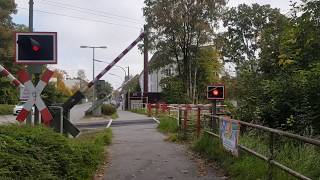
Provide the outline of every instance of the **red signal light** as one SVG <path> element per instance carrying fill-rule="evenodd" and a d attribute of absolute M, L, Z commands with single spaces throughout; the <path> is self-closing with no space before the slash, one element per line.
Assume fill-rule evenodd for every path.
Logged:
<path fill-rule="evenodd" d="M 33 47 L 32 45 L 32 50 L 36 52 L 38 52 L 40 49 L 40 47 L 35 45 Z"/>
<path fill-rule="evenodd" d="M 219 95 L 219 91 L 216 89 L 212 91 L 212 94 L 215 96 Z"/>

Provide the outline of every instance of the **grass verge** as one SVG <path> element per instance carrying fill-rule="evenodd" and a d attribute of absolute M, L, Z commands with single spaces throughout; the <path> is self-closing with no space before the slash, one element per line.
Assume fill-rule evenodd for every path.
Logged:
<path fill-rule="evenodd" d="M 116 112 L 112 114 L 111 117 L 114 121 L 116 119 L 120 117 L 118 116 L 117 112 Z"/>
<path fill-rule="evenodd" d="M 259 159 L 250 154 L 241 151 L 239 157 L 235 157 L 225 151 L 221 144 L 220 140 L 204 133 L 200 138 L 193 143 L 192 149 L 210 160 L 214 161 L 223 168 L 232 179 L 246 179 L 250 180 L 261 179 L 267 179 L 267 173 L 268 167 L 266 162 Z M 313 179 L 320 179 L 320 168 L 317 164 L 320 160 L 319 156 L 320 151 L 307 145 L 294 145 L 290 143 L 285 143 L 277 146 L 277 151 L 276 160 L 301 173 Z M 261 143 L 257 143 L 259 138 L 244 135 L 241 141 L 241 144 L 245 144 L 246 146 L 255 150 L 261 153 L 266 152 L 266 147 Z M 297 179 L 293 177 L 273 166 L 272 175 L 273 173 L 273 179 Z"/>
<path fill-rule="evenodd" d="M 145 109 L 131 109 L 130 111 L 134 113 L 140 114 L 147 115 L 147 112 L 146 114 Z"/>
<path fill-rule="evenodd" d="M 179 131 L 179 128 L 177 124 L 177 120 L 171 117 L 165 116 L 163 115 L 162 117 L 161 115 L 159 119 L 160 123 L 157 128 L 158 128 L 159 131 L 168 135 L 168 137 L 164 140 L 168 141 L 175 142 L 180 142 L 182 139 L 178 131 Z"/>
<path fill-rule="evenodd" d="M 0 115 L 7 115 L 12 114 L 14 106 L 15 105 L 1 104 L 0 105 Z"/>
<path fill-rule="evenodd" d="M 22 176 L 25 179 L 91 179 L 97 169 L 104 159 L 104 147 L 111 142 L 112 133 L 110 129 L 95 133 L 86 134 L 76 139 L 70 139 L 54 132 L 50 129 L 41 126 L 37 127 L 10 125 L 0 126 L 0 179 L 21 179 Z"/>

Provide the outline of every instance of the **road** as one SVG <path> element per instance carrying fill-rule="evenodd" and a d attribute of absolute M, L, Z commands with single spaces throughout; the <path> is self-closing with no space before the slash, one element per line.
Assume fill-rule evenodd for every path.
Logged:
<path fill-rule="evenodd" d="M 210 171 L 204 176 L 200 176 L 198 173 L 198 165 L 195 161 L 190 159 L 186 154 L 186 148 L 182 145 L 164 141 L 166 136 L 158 132 L 156 129 L 157 124 L 148 117 L 129 112 L 119 111 L 119 119 L 115 120 L 111 125 L 114 137 L 113 142 L 109 150 L 109 154 L 111 161 L 108 168 L 105 171 L 105 180 L 110 180 L 114 179 L 121 180 L 128 180 L 132 179 L 143 180 L 161 180 L 165 179 L 186 180 L 207 180 L 220 179 L 214 174 L 214 170 Z M 146 123 L 139 123 L 139 121 L 143 121 Z M 130 123 L 127 121 L 133 121 Z"/>
<path fill-rule="evenodd" d="M 91 102 L 88 103 L 80 104 L 76 105 L 71 109 L 70 114 L 70 119 L 72 123 L 74 123 L 78 122 L 84 117 L 86 109 L 87 111 L 91 105 Z"/>
<path fill-rule="evenodd" d="M 85 115 L 85 111 L 91 106 L 91 103 L 87 103 L 83 104 L 76 105 L 71 109 L 70 116 L 71 122 L 75 123 L 80 121 L 84 116 Z M 3 115 L 1 116 L 0 117 L 0 124 L 13 123 L 17 123 L 16 119 L 15 121 L 16 116 L 10 115 Z"/>

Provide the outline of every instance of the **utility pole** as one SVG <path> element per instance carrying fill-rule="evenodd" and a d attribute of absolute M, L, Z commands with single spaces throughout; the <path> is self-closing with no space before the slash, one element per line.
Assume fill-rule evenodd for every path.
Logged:
<path fill-rule="evenodd" d="M 92 77 L 93 81 L 95 77 L 95 68 L 94 64 L 95 60 L 95 48 L 92 48 L 93 52 L 93 58 L 92 62 L 93 66 L 93 79 Z M 95 89 L 96 87 L 94 83 L 93 85 L 93 97 L 92 106 L 94 106 L 95 100 Z"/>
<path fill-rule="evenodd" d="M 149 72 L 148 63 L 148 29 L 146 25 L 144 25 L 144 30 L 145 34 L 144 39 L 144 73 L 143 77 L 144 77 L 143 85 L 144 83 L 143 88 L 143 95 L 145 98 L 145 100 L 147 96 L 148 98 L 148 70 Z"/>

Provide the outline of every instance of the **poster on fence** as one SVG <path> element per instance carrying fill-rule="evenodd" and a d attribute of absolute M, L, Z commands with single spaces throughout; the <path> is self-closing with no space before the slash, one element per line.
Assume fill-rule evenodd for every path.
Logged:
<path fill-rule="evenodd" d="M 237 121 L 229 120 L 231 119 L 222 118 L 220 121 L 220 135 L 222 142 L 223 146 L 226 150 L 231 152 L 233 155 L 238 156 L 238 148 L 237 146 L 239 138 L 240 129 L 240 125 Z"/>

